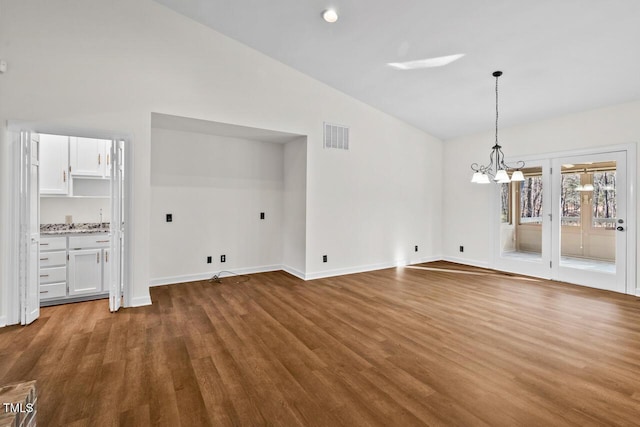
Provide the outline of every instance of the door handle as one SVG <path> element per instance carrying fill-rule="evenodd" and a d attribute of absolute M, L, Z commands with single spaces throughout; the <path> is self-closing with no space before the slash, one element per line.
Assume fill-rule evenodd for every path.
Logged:
<path fill-rule="evenodd" d="M 624 231 L 624 227 L 620 226 L 619 225 L 616 229 L 619 231 Z"/>

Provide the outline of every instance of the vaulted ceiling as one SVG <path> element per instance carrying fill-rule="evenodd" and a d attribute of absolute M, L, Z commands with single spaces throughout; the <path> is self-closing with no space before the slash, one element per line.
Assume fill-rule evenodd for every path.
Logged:
<path fill-rule="evenodd" d="M 439 138 L 446 139 L 490 129 L 494 126 L 495 79 L 490 74 L 497 69 L 505 73 L 500 79 L 500 125 L 507 126 L 640 99 L 640 0 L 453 0 L 449 1 L 417 0 L 208 0 L 155 0 L 166 6 L 372 106 L 397 117 Z M 463 58 L 443 67 L 404 71 L 396 70 L 386 64 L 450 55 L 464 54 Z M 339 20 L 331 25 L 322 19 L 321 12 L 333 6 L 339 13 Z"/>

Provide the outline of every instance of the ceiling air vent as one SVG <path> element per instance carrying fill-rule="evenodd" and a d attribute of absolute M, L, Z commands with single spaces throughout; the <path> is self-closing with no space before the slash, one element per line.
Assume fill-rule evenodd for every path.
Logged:
<path fill-rule="evenodd" d="M 332 148 L 336 149 L 349 150 L 349 128 L 344 126 L 331 124 L 324 122 L 324 148 Z"/>

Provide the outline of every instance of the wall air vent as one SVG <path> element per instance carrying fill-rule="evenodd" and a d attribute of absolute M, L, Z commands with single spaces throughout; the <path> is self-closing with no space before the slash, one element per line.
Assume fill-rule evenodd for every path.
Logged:
<path fill-rule="evenodd" d="M 324 122 L 324 148 L 331 148 L 336 149 L 349 150 L 349 128 L 344 126 L 331 124 Z"/>

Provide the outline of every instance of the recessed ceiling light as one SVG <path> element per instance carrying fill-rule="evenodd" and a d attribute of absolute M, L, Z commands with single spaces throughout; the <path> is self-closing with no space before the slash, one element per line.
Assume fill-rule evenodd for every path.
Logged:
<path fill-rule="evenodd" d="M 387 65 L 400 70 L 409 70 L 425 68 L 438 67 L 446 65 L 459 59 L 465 55 L 463 54 L 456 54 L 454 55 L 417 60 L 399 63 L 388 63 Z"/>
<path fill-rule="evenodd" d="M 562 164 L 562 167 L 565 168 L 572 168 L 576 165 L 572 164 Z"/>
<path fill-rule="evenodd" d="M 326 9 L 322 14 L 323 19 L 327 22 L 330 23 L 334 23 L 338 20 L 338 16 L 337 12 L 333 9 Z"/>

